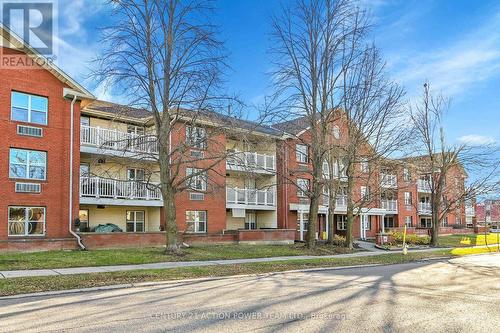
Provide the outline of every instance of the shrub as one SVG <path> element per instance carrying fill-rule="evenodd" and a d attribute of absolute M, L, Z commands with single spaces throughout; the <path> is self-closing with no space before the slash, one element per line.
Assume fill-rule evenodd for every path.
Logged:
<path fill-rule="evenodd" d="M 426 245 L 430 243 L 430 237 L 428 236 L 423 236 L 421 237 L 415 234 L 407 234 L 406 237 L 406 242 L 407 244 L 418 245 Z M 395 244 L 403 244 L 403 233 L 401 232 L 393 232 L 392 234 L 394 241 Z"/>
<path fill-rule="evenodd" d="M 346 247 L 347 243 L 346 241 L 346 237 L 335 234 L 333 236 L 333 243 L 335 246 Z"/>

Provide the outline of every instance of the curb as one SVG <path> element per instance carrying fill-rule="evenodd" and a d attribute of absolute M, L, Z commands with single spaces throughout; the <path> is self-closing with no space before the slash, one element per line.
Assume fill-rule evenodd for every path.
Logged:
<path fill-rule="evenodd" d="M 55 296 L 68 295 L 80 293 L 85 293 L 99 291 L 106 291 L 122 289 L 168 285 L 177 285 L 192 282 L 204 282 L 224 280 L 233 278 L 256 277 L 262 277 L 290 273 L 313 272 L 330 271 L 350 269 L 375 267 L 396 265 L 399 264 L 408 264 L 429 261 L 435 261 L 451 259 L 451 256 L 447 256 L 443 257 L 428 258 L 402 263 L 380 264 L 370 264 L 332 267 L 322 267 L 282 271 L 261 273 L 234 275 L 215 277 L 206 277 L 187 279 L 147 282 L 143 282 L 122 284 L 84 288 L 54 291 L 39 292 L 33 293 L 5 296 L 0 296 L 0 301 L 5 300 L 30 298 L 34 297 Z"/>

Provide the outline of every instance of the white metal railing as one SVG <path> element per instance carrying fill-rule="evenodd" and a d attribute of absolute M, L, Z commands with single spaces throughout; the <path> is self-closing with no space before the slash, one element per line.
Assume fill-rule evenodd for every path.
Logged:
<path fill-rule="evenodd" d="M 388 211 L 393 212 L 397 212 L 398 208 L 397 200 L 382 200 L 381 203 L 381 208 Z"/>
<path fill-rule="evenodd" d="M 138 200 L 161 200 L 162 196 L 157 184 L 145 182 L 121 180 L 97 177 L 88 177 L 82 176 L 80 179 L 80 196 L 83 197 L 108 198 Z"/>
<path fill-rule="evenodd" d="M 236 204 L 258 206 L 276 206 L 276 196 L 275 189 L 273 188 L 262 190 L 244 188 L 230 187 L 226 187 L 226 203 L 231 204 Z"/>
<path fill-rule="evenodd" d="M 429 180 L 422 179 L 418 179 L 417 182 L 417 190 L 420 192 L 431 192 L 431 181 Z"/>
<path fill-rule="evenodd" d="M 347 206 L 347 196 L 345 195 L 339 195 L 336 197 L 335 204 L 335 208 L 339 209 L 340 208 L 346 208 Z"/>
<path fill-rule="evenodd" d="M 83 125 L 82 124 L 80 132 L 80 141 L 81 145 L 86 145 L 93 146 L 104 149 L 144 153 L 151 153 L 158 154 L 158 147 L 156 137 L 153 135 L 140 135 L 123 132 L 121 131 Z"/>
<path fill-rule="evenodd" d="M 475 216 L 475 211 L 474 207 L 466 207 L 465 210 L 465 215 L 471 217 Z"/>
<path fill-rule="evenodd" d="M 397 187 L 397 176 L 392 174 L 381 174 L 381 186 L 384 187 L 394 188 Z"/>
<path fill-rule="evenodd" d="M 253 152 L 243 152 L 237 151 L 235 152 L 229 153 L 226 162 L 226 167 L 229 169 L 234 169 L 240 167 L 254 170 L 275 171 L 276 169 L 275 156 Z"/>
<path fill-rule="evenodd" d="M 432 212 L 432 208 L 430 203 L 424 202 L 425 203 L 419 202 L 418 205 L 418 212 L 421 214 L 431 214 Z"/>

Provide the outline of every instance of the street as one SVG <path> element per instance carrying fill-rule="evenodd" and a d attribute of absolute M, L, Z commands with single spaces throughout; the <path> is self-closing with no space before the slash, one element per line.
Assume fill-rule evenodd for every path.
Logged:
<path fill-rule="evenodd" d="M 306 272 L 294 272 L 198 281 L 192 281 L 132 288 L 24 298 L 0 299 L 0 332 L 14 332 L 63 331 L 90 332 L 243 332 L 247 331 L 270 332 L 373 332 L 498 332 L 500 325 L 500 254 L 489 254 L 437 261 L 430 261 L 396 265 Z"/>

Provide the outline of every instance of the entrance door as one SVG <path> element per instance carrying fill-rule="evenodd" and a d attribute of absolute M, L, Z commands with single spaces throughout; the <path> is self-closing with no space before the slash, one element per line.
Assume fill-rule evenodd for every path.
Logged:
<path fill-rule="evenodd" d="M 299 234 L 299 240 L 302 241 L 305 239 L 305 235 L 308 229 L 309 221 L 309 213 L 297 212 L 297 230 Z"/>
<path fill-rule="evenodd" d="M 360 217 L 360 238 L 363 240 L 367 239 L 366 238 L 366 231 L 369 230 L 369 225 L 370 221 L 369 220 L 369 215 L 365 214 L 362 214 Z"/>

